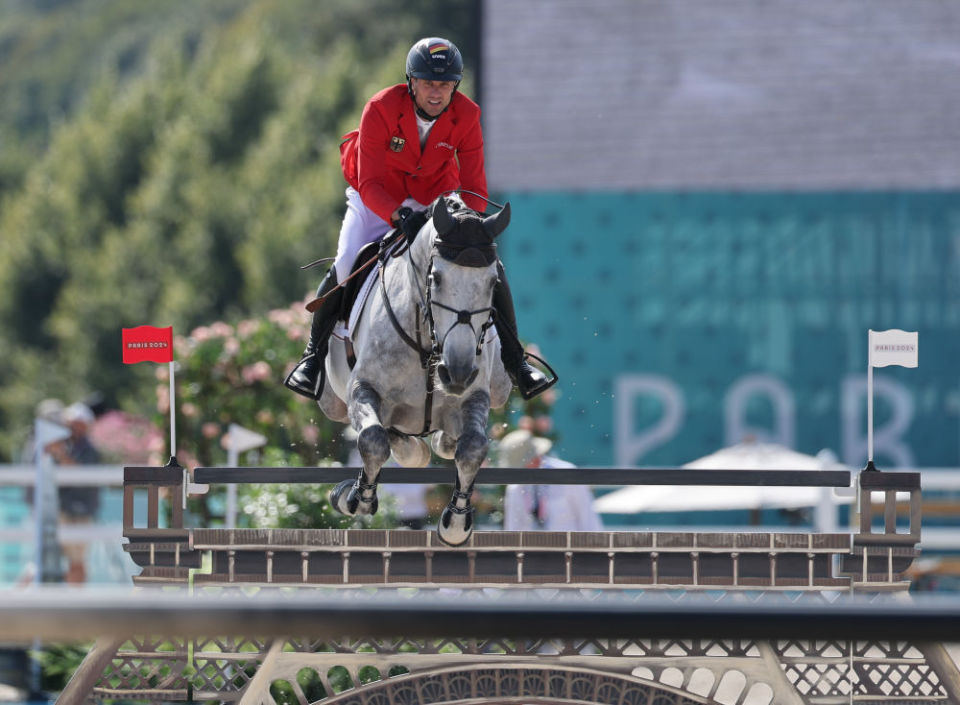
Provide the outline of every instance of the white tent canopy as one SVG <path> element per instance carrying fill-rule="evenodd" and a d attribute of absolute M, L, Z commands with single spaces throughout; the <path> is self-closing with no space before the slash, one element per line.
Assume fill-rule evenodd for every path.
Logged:
<path fill-rule="evenodd" d="M 840 497 L 829 487 L 738 486 L 734 487 L 714 486 L 657 485 L 626 487 L 598 498 L 593 505 L 596 511 L 603 514 L 632 514 L 645 512 L 696 511 L 775 508 L 784 509 L 827 506 L 833 510 L 837 504 L 851 502 L 851 497 Z M 844 469 L 829 452 L 823 452 L 817 456 L 806 455 L 776 444 L 752 442 L 744 442 L 721 450 L 686 464 L 684 468 L 707 469 L 821 470 L 830 469 Z"/>

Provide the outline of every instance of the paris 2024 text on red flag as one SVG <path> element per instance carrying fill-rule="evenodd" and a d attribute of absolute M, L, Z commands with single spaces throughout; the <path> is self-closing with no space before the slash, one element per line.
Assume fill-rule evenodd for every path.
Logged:
<path fill-rule="evenodd" d="M 173 361 L 173 339 L 172 326 L 163 328 L 143 325 L 133 328 L 122 328 L 123 364 L 133 364 L 143 362 L 154 362 L 161 363 Z"/>

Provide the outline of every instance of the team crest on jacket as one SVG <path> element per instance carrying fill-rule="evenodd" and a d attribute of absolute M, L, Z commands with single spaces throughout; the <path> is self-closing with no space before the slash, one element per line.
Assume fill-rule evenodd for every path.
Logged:
<path fill-rule="evenodd" d="M 391 151 L 395 152 L 399 152 L 403 150 L 406 141 L 403 137 L 393 136 L 390 141 L 390 147 Z"/>

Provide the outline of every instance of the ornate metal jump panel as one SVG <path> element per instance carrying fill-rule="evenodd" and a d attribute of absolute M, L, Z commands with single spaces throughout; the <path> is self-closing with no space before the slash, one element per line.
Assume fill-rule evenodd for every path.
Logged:
<path fill-rule="evenodd" d="M 320 641 L 293 639 L 275 641 L 219 638 L 192 642 L 193 670 L 188 670 L 182 654 L 166 663 L 143 649 L 152 646 L 134 643 L 118 652 L 93 694 L 99 698 L 176 701 L 209 700 L 224 703 L 266 703 L 292 702 L 330 705 L 342 703 L 428 704 L 472 702 L 697 703 L 747 705 L 751 703 L 902 703 L 927 704 L 955 702 L 940 672 L 944 664 L 942 647 L 931 645 L 920 647 L 900 642 L 692 640 L 612 640 L 404 639 L 385 640 L 351 639 Z M 105 685 L 119 676 L 122 687 Z"/>

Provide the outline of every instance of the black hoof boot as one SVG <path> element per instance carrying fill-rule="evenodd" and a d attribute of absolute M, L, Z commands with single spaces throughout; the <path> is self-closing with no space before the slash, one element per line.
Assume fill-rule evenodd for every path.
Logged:
<path fill-rule="evenodd" d="M 376 492 L 376 485 L 368 485 L 357 480 L 343 480 L 334 487 L 328 494 L 328 500 L 332 507 L 341 513 L 348 516 L 365 515 L 373 515 L 377 513 L 379 504 Z M 373 494 L 368 498 L 363 498 L 362 491 L 373 489 Z"/>
<path fill-rule="evenodd" d="M 449 503 L 442 512 L 437 529 L 437 536 L 443 544 L 453 547 L 464 545 L 470 538 L 473 532 L 475 508 L 471 506 L 459 508 Z"/>

